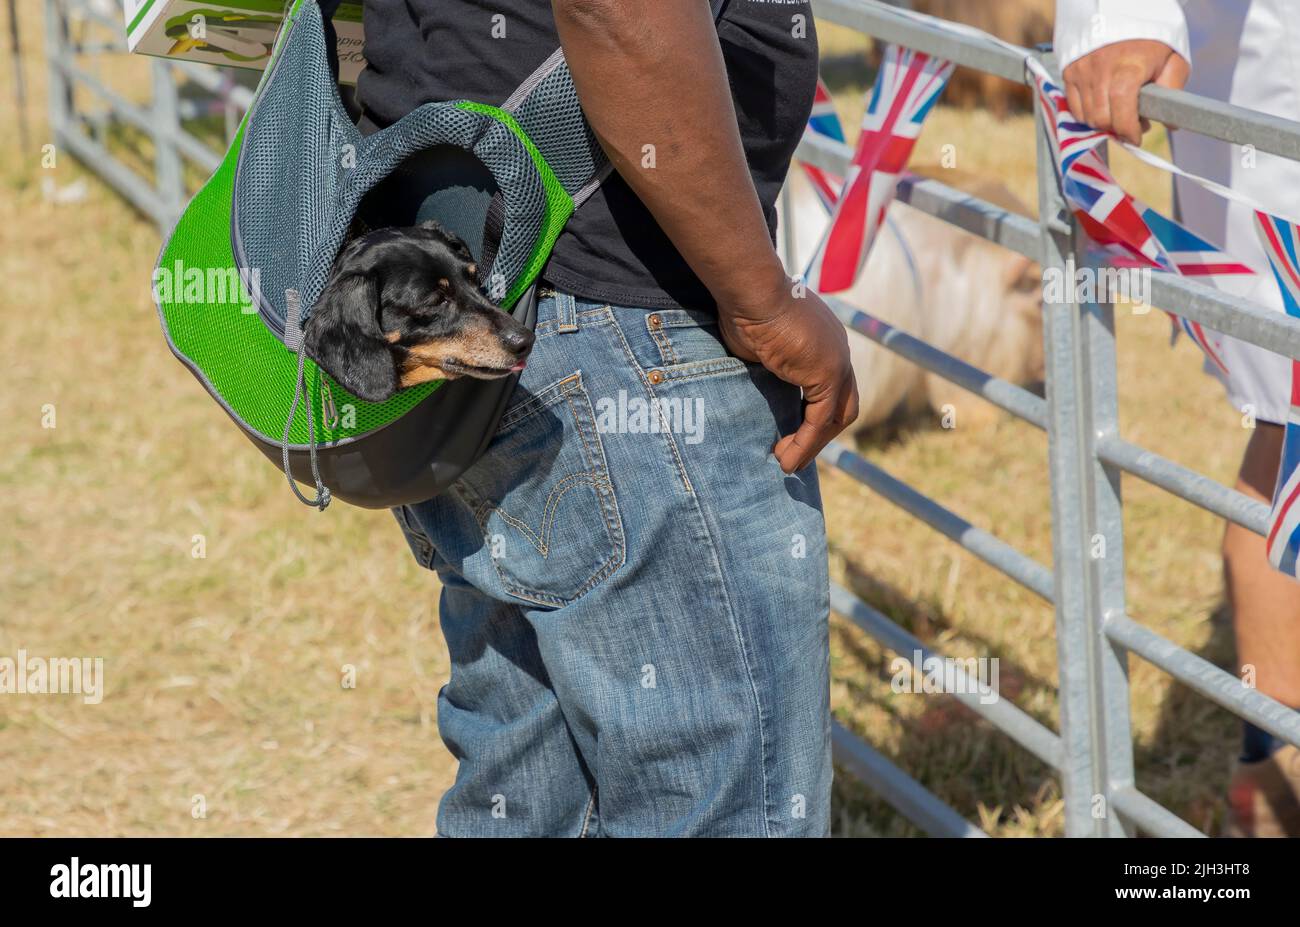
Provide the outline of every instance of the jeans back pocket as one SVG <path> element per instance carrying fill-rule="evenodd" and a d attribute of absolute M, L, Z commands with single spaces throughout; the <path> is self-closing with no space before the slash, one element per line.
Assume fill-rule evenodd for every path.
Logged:
<path fill-rule="evenodd" d="M 678 309 L 662 309 L 645 314 L 644 327 L 657 352 L 648 358 L 649 365 L 657 368 L 662 376 L 669 379 L 682 379 L 737 372 L 747 369 L 745 362 L 730 353 L 722 340 L 716 317 L 703 312 Z"/>
<path fill-rule="evenodd" d="M 593 409 L 579 371 L 519 401 L 509 408 L 487 453 L 458 482 L 455 489 L 473 512 L 503 588 L 511 595 L 536 604 L 559 607 L 578 599 L 621 565 L 626 554 L 623 527 Z"/>

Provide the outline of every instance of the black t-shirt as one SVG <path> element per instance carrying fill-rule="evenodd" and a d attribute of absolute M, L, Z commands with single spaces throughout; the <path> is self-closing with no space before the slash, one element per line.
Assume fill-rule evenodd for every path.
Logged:
<path fill-rule="evenodd" d="M 383 128 L 424 102 L 466 99 L 499 106 L 558 46 L 550 0 L 364 0 L 366 69 L 358 79 L 357 96 L 365 123 Z M 775 201 L 811 110 L 817 75 L 817 41 L 808 0 L 727 0 L 717 25 L 749 168 L 775 241 Z M 712 308 L 713 299 L 636 196 L 616 173 L 573 216 L 557 243 L 543 275 L 546 282 L 574 295 L 630 306 Z"/>

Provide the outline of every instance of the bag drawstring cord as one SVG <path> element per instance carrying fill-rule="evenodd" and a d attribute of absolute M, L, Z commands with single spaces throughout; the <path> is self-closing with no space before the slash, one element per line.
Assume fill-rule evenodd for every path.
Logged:
<path fill-rule="evenodd" d="M 323 483 L 320 475 L 314 421 L 314 409 L 310 396 L 303 397 L 305 382 L 305 339 L 302 334 L 300 320 L 300 294 L 295 290 L 288 288 L 285 292 L 287 311 L 285 338 L 286 346 L 297 352 L 297 370 L 294 395 L 282 438 L 282 454 L 283 470 L 290 487 L 300 502 L 323 511 L 331 500 L 331 493 Z M 289 456 L 289 441 L 291 429 L 296 418 L 299 402 L 305 400 L 308 426 L 308 444 L 310 463 L 316 494 L 315 498 L 308 498 L 300 489 L 291 472 Z"/>

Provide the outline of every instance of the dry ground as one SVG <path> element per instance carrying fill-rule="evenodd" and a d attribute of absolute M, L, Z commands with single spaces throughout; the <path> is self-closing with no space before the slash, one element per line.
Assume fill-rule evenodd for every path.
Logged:
<path fill-rule="evenodd" d="M 41 195 L 43 177 L 64 188 L 87 173 L 68 156 L 42 171 L 37 150 L 18 151 L 6 56 L 0 136 L 0 275 L 9 298 L 0 343 L 0 488 L 8 503 L 0 525 L 0 655 L 91 655 L 105 658 L 108 694 L 94 707 L 67 696 L 0 698 L 0 834 L 430 834 L 436 801 L 455 771 L 435 732 L 435 699 L 448 667 L 437 624 L 435 583 L 414 565 L 390 516 L 336 506 L 323 517 L 305 510 L 165 349 L 146 287 L 158 233 L 93 178 L 84 201 L 54 206 Z M 924 640 L 954 655 L 1002 657 L 1002 693 L 1048 725 L 1056 724 L 1055 643 L 1047 606 L 847 478 L 830 473 L 824 478 L 835 574 Z M 1059 787 L 1044 766 L 948 700 L 891 695 L 886 654 L 838 618 L 832 635 L 835 714 L 969 817 L 999 835 L 1060 834 Z M 923 420 L 863 445 L 868 457 L 1044 562 L 1051 562 L 1044 437 L 1006 417 L 990 428 L 945 430 Z M 1226 625 L 1211 620 L 1220 602 L 1219 521 L 1157 491 L 1126 480 L 1129 586 L 1134 616 L 1167 637 L 1223 664 L 1231 657 Z M 1155 314 L 1119 319 L 1125 435 L 1224 481 L 1230 478 L 1247 435 L 1187 343 L 1169 350 L 1167 320 Z M 1133 712 L 1140 786 L 1200 826 L 1216 827 L 1235 727 L 1229 717 L 1135 660 Z M 1034 201 L 1031 122 L 940 109 L 920 142 L 917 159 L 934 160 L 941 145 L 956 144 L 960 168 L 1000 175 L 1027 201 Z M 841 778 L 836 797 L 836 833 L 848 835 L 915 833 L 866 789 Z M 44 140 L 42 63 L 34 52 L 27 61 L 38 147 Z M 1121 163 L 1134 188 L 1156 205 L 1167 200 L 1158 178 Z M 29 48 L 37 49 L 41 23 L 32 3 L 23 25 Z M 143 69 L 135 62 L 112 66 L 128 88 Z M 851 124 L 861 96 L 848 88 L 838 95 Z M 355 690 L 340 685 L 348 665 L 358 670 Z M 192 557 L 195 535 L 205 538 L 206 558 Z M 56 428 L 42 427 L 45 406 L 55 408 Z"/>

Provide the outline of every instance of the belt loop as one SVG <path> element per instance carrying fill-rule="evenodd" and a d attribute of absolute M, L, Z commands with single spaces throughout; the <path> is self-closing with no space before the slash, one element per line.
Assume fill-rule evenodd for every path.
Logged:
<path fill-rule="evenodd" d="M 558 322 L 556 329 L 557 333 L 568 333 L 578 331 L 576 307 L 576 300 L 573 295 L 562 291 L 556 291 L 556 307 Z"/>

